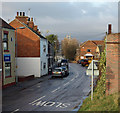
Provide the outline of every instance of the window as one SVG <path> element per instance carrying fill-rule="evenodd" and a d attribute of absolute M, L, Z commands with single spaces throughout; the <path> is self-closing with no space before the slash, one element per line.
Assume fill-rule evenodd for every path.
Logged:
<path fill-rule="evenodd" d="M 4 50 L 8 50 L 8 33 L 4 33 L 3 42 L 3 48 Z"/>
<path fill-rule="evenodd" d="M 43 45 L 43 51 L 46 52 L 46 45 Z"/>
<path fill-rule="evenodd" d="M 89 49 L 87 49 L 87 52 L 91 52 L 91 50 Z"/>
<path fill-rule="evenodd" d="M 5 77 L 10 77 L 11 75 L 11 63 L 5 63 Z"/>
<path fill-rule="evenodd" d="M 45 70 L 46 66 L 46 63 L 44 63 L 43 67 Z"/>

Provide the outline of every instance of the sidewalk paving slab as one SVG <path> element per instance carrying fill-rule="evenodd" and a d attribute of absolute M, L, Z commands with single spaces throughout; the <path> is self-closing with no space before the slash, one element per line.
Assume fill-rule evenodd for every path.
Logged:
<path fill-rule="evenodd" d="M 31 87 L 36 84 L 44 81 L 49 79 L 50 77 L 51 79 L 51 75 L 45 75 L 39 78 L 33 78 L 33 79 L 21 82 L 19 82 L 16 84 L 3 89 L 2 90 L 2 96 L 4 96 L 4 97 L 8 95 L 8 94 L 12 94 L 20 91 L 27 88 Z"/>

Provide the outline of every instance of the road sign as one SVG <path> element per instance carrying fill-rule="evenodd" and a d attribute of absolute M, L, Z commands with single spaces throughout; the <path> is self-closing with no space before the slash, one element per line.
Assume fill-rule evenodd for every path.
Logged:
<path fill-rule="evenodd" d="M 93 71 L 93 75 L 98 76 L 99 75 L 99 71 L 97 65 L 98 61 L 97 60 L 93 60 L 94 62 L 94 66 L 93 67 L 94 67 Z M 92 75 L 92 66 L 92 62 L 91 62 L 88 67 L 86 71 L 86 75 Z"/>
<path fill-rule="evenodd" d="M 11 55 L 9 54 L 4 54 L 4 60 L 5 62 L 10 61 L 11 61 Z"/>
<path fill-rule="evenodd" d="M 93 100 L 93 87 L 94 83 L 93 79 L 94 75 L 99 75 L 99 71 L 97 65 L 98 67 L 98 61 L 96 60 L 92 60 L 92 61 L 86 71 L 86 75 L 91 75 L 91 87 L 90 85 L 91 89 L 91 100 Z"/>

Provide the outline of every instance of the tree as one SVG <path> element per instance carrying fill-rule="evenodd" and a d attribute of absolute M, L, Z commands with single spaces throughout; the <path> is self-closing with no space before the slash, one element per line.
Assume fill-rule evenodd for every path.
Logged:
<path fill-rule="evenodd" d="M 51 44 L 53 44 L 55 51 L 56 53 L 59 48 L 59 45 L 58 36 L 53 34 L 51 34 L 47 36 L 46 37 Z"/>
<path fill-rule="evenodd" d="M 62 45 L 62 53 L 64 54 L 65 58 L 70 60 L 74 60 L 76 52 L 76 50 L 79 46 L 79 45 L 78 41 L 74 38 L 63 38 L 65 39 L 61 41 Z"/>

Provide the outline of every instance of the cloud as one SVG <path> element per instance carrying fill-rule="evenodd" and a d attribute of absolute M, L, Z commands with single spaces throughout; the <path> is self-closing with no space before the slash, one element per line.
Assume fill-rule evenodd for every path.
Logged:
<path fill-rule="evenodd" d="M 23 11 L 27 12 L 30 7 L 31 9 L 31 15 L 34 19 L 35 17 L 35 25 L 36 23 L 44 35 L 48 29 L 50 32 L 48 33 L 52 33 L 57 34 L 60 39 L 64 38 L 65 35 L 70 34 L 74 37 L 78 38 L 79 40 L 86 41 L 84 40 L 100 37 L 102 36 L 97 35 L 106 32 L 107 26 L 108 23 L 112 23 L 114 32 L 117 32 L 118 24 L 117 22 L 118 18 L 118 10 L 117 3 L 111 3 L 105 2 L 101 3 L 89 2 L 76 2 L 72 1 L 71 3 L 67 2 L 58 2 L 60 3 L 52 2 L 46 2 L 48 3 L 40 2 L 36 3 L 36 2 L 31 3 L 27 2 L 13 3 L 4 3 L 3 9 L 3 16 L 6 20 L 12 18 L 13 20 L 15 16 L 17 11 Z"/>
<path fill-rule="evenodd" d="M 82 14 L 86 14 L 88 12 L 86 10 L 82 9 L 81 10 Z"/>

